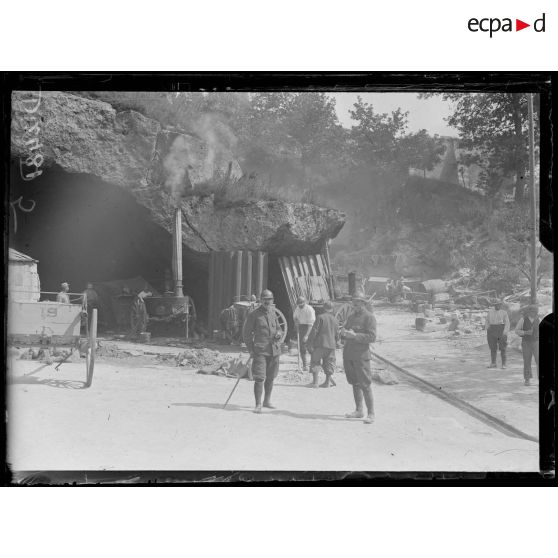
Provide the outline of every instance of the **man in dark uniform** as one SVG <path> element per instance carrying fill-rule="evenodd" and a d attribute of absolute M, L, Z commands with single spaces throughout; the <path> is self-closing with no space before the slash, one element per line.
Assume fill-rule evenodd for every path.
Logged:
<path fill-rule="evenodd" d="M 132 338 L 136 338 L 146 331 L 148 323 L 148 315 L 144 299 L 148 296 L 152 296 L 152 292 L 143 290 L 134 297 L 130 311 L 131 330 L 129 336 Z"/>
<path fill-rule="evenodd" d="M 252 358 L 252 375 L 254 379 L 255 413 L 262 413 L 262 394 L 265 390 L 263 406 L 271 409 L 275 408 L 270 401 L 274 381 L 279 369 L 280 341 L 282 332 L 273 304 L 273 295 L 271 291 L 266 289 L 261 293 L 261 305 L 249 313 L 243 328 L 243 339 Z"/>
<path fill-rule="evenodd" d="M 523 311 L 523 316 L 519 321 L 515 329 L 516 334 L 522 338 L 522 350 L 524 365 L 524 382 L 526 386 L 530 385 L 532 376 L 532 370 L 531 368 L 533 356 L 537 367 L 537 375 L 538 377 L 539 344 L 539 328 L 538 307 L 535 305 L 529 305 Z"/>
<path fill-rule="evenodd" d="M 220 315 L 220 321 L 223 332 L 224 331 L 227 342 L 231 344 L 239 342 L 240 325 L 238 312 L 233 301 L 231 305 L 223 310 Z"/>
<path fill-rule="evenodd" d="M 352 385 L 356 408 L 355 412 L 347 414 L 346 418 L 364 418 L 363 399 L 366 404 L 368 414 L 363 422 L 370 424 L 374 422 L 374 408 L 371 381 L 370 353 L 369 344 L 375 341 L 376 335 L 376 321 L 374 315 L 365 309 L 366 301 L 364 294 L 358 293 L 353 298 L 353 304 L 354 308 L 341 331 L 341 336 L 345 341 L 343 353 L 343 360 L 347 381 Z"/>
<path fill-rule="evenodd" d="M 321 387 L 325 388 L 336 385 L 332 377 L 334 373 L 336 360 L 335 355 L 335 351 L 339 337 L 339 325 L 337 320 L 332 313 L 333 307 L 332 302 L 326 301 L 323 307 L 324 312 L 317 317 L 308 338 L 307 346 L 311 354 L 311 361 L 310 366 L 313 377 L 313 381 L 308 387 L 316 388 Z M 323 384 L 318 385 L 319 369 L 320 365 L 323 368 L 326 378 Z"/>
<path fill-rule="evenodd" d="M 99 299 L 98 294 L 94 288 L 92 283 L 87 283 L 87 286 L 82 296 L 82 300 L 86 307 L 88 324 L 90 325 L 93 312 L 93 309 L 99 309 Z"/>

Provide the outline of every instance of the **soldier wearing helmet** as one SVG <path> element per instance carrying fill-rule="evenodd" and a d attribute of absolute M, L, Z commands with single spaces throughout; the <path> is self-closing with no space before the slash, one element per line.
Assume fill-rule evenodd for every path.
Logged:
<path fill-rule="evenodd" d="M 261 305 L 249 313 L 243 328 L 243 339 L 252 358 L 252 374 L 254 379 L 255 413 L 262 413 L 262 394 L 263 396 L 263 407 L 270 408 L 275 408 L 271 403 L 271 396 L 274 380 L 277 375 L 279 367 L 280 341 L 282 333 L 278 318 L 274 308 L 272 291 L 265 289 L 261 295 Z"/>

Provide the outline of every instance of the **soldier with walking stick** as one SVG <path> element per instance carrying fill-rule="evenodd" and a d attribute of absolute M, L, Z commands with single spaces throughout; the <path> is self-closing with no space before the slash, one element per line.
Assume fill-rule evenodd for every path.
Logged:
<path fill-rule="evenodd" d="M 279 321 L 273 305 L 273 295 L 271 291 L 266 289 L 261 293 L 261 305 L 249 313 L 243 328 L 243 338 L 252 359 L 252 373 L 254 381 L 255 413 L 262 413 L 262 395 L 264 395 L 263 406 L 271 409 L 275 408 L 271 403 L 271 396 L 274 380 L 279 372 L 280 341 L 282 333 Z"/>

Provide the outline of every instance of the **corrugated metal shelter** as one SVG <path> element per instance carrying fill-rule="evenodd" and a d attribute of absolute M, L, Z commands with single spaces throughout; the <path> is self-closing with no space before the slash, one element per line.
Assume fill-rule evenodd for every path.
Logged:
<path fill-rule="evenodd" d="M 321 303 L 333 299 L 331 276 L 331 271 L 326 257 L 321 254 L 303 256 L 283 256 L 278 258 L 292 309 L 296 307 L 296 300 L 298 296 L 303 296 L 311 303 Z"/>
<path fill-rule="evenodd" d="M 220 329 L 219 316 L 222 310 L 230 305 L 234 301 L 240 301 L 243 297 L 247 301 L 254 293 L 258 298 L 262 290 L 267 287 L 268 277 L 268 253 L 261 251 L 252 251 L 242 250 L 233 252 L 220 251 L 211 253 L 209 269 L 209 283 L 208 287 L 209 299 L 208 324 L 210 331 Z"/>
<path fill-rule="evenodd" d="M 38 261 L 14 249 L 9 248 L 8 272 L 8 298 L 13 301 L 22 302 L 37 302 L 40 298 L 40 282 L 37 267 Z"/>

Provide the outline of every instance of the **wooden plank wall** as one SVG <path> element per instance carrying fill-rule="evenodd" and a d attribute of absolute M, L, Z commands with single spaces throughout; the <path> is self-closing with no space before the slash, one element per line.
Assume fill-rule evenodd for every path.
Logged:
<path fill-rule="evenodd" d="M 228 252 L 224 251 L 212 252 L 210 257 L 209 276 L 209 305 L 208 325 L 210 332 L 220 329 L 219 316 L 222 310 L 231 304 L 233 300 L 237 301 L 244 297 L 250 297 L 253 293 L 259 298 L 262 290 L 267 287 L 268 273 L 268 256 L 266 252 L 241 250 Z"/>
<path fill-rule="evenodd" d="M 297 297 L 301 294 L 311 301 L 320 302 L 333 299 L 333 294 L 331 291 L 331 272 L 326 257 L 322 254 L 315 254 L 307 256 L 283 256 L 278 258 L 284 280 L 291 305 L 294 311 Z"/>

